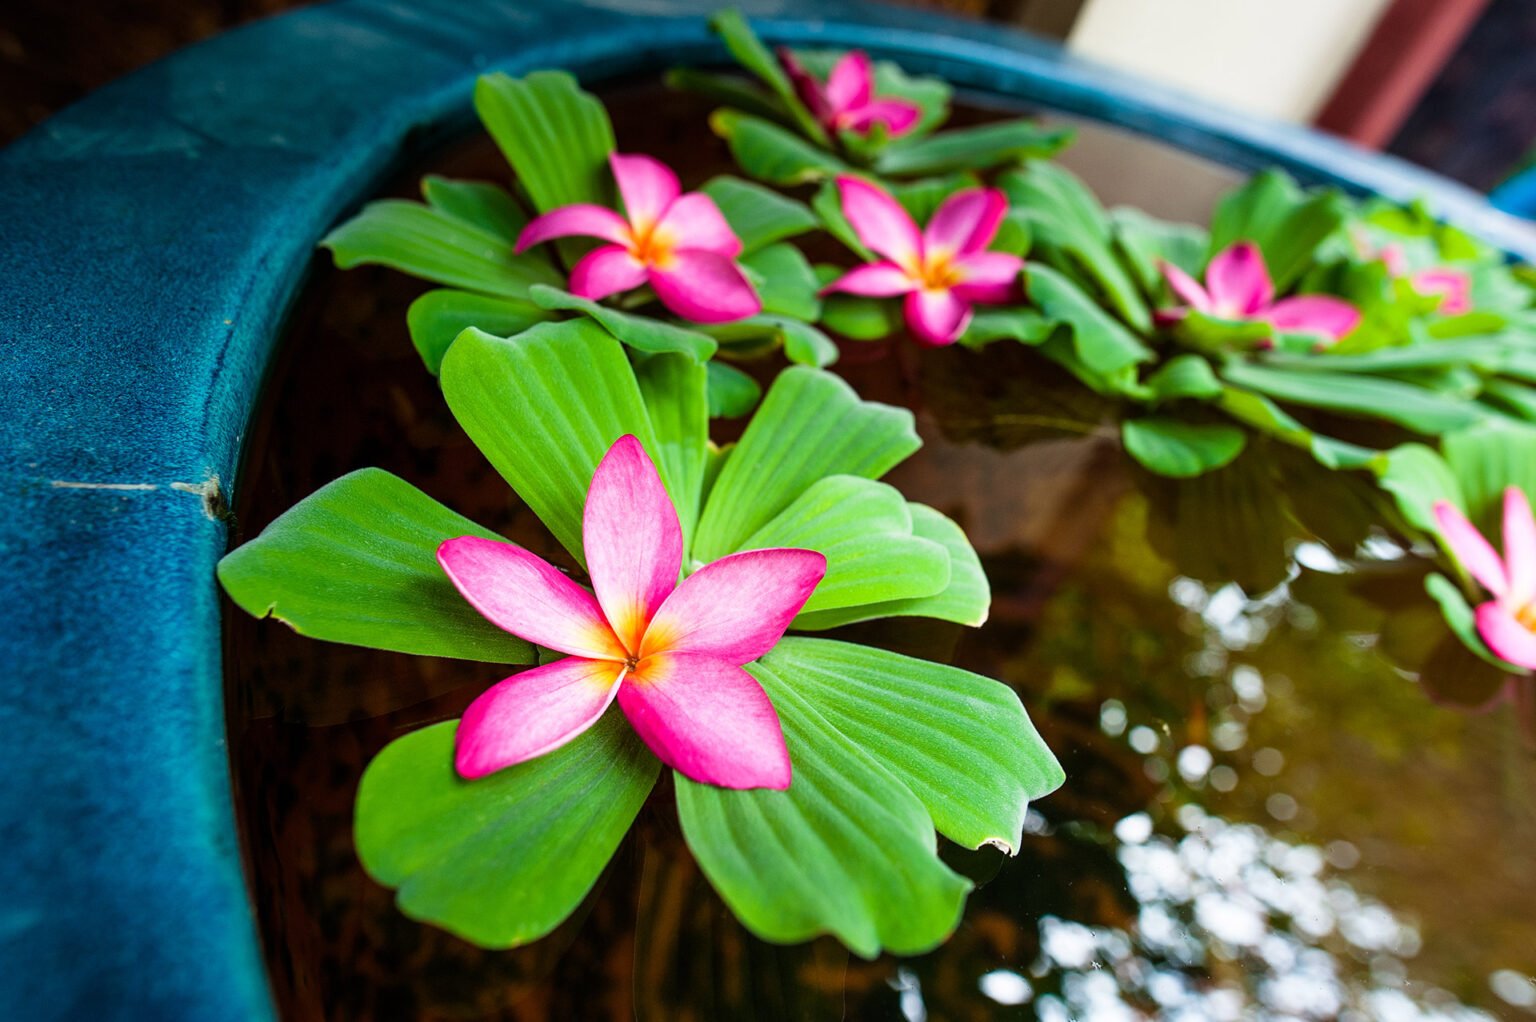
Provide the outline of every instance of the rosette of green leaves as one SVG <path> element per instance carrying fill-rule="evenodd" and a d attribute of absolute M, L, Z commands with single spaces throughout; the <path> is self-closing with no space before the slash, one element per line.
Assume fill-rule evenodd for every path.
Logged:
<path fill-rule="evenodd" d="M 908 502 L 878 478 L 920 446 L 909 412 L 860 400 L 844 382 L 815 368 L 793 367 L 778 375 L 737 444 L 721 449 L 709 444 L 705 366 L 677 352 L 632 359 L 606 330 L 585 318 L 537 325 L 510 341 L 472 329 L 456 340 L 440 367 L 444 395 L 465 431 L 579 564 L 581 512 L 592 471 L 615 438 L 633 433 L 652 455 L 683 522 L 687 568 L 754 546 L 793 544 L 825 552 L 829 572 L 792 627 L 802 632 L 892 614 L 926 616 L 975 625 L 985 619 L 990 595 L 977 558 L 958 526 L 931 508 Z M 859 955 L 919 952 L 940 943 L 957 924 L 969 883 L 939 860 L 935 832 L 966 846 L 1018 847 L 1026 804 L 1058 786 L 1063 776 L 1010 688 L 962 670 L 823 638 L 791 636 L 749 668 L 769 692 L 782 720 L 795 771 L 789 791 L 727 791 L 674 779 L 681 828 L 705 875 L 748 929 L 769 941 L 796 942 L 830 932 Z M 398 738 L 368 767 L 358 794 L 355 841 L 366 869 L 396 894 L 402 911 L 487 947 L 513 947 L 549 934 L 587 895 L 657 781 L 661 765 L 612 711 L 599 725 L 554 753 L 473 782 L 461 781 L 452 767 L 452 721 Z M 454 535 L 491 535 L 387 472 L 366 469 L 341 478 L 297 505 L 220 564 L 220 579 L 235 603 L 253 614 L 273 616 L 314 637 L 429 655 L 527 664 L 535 651 L 481 619 L 454 591 L 433 560 L 438 544 Z"/>
<path fill-rule="evenodd" d="M 429 371 L 437 373 L 450 344 L 470 326 L 500 336 L 512 335 L 540 321 L 586 316 L 640 355 L 679 353 L 701 362 L 712 357 L 723 343 L 731 355 L 755 354 L 781 345 L 791 362 L 823 366 L 836 359 L 836 346 L 812 325 L 820 313 L 816 280 L 804 258 L 787 240 L 817 227 L 817 219 L 804 204 L 747 181 L 723 175 L 703 185 L 743 243 L 742 266 L 764 300 L 763 314 L 723 328 L 703 328 L 665 316 L 643 291 L 609 302 L 592 302 L 564 291 L 564 270 L 592 246 L 581 239 L 564 239 L 555 246 L 558 260 L 545 245 L 518 255 L 515 239 L 530 217 L 574 202 L 616 207 L 617 200 L 608 164 L 615 143 L 611 122 L 602 104 L 565 72 L 538 71 L 519 79 L 500 73 L 482 76 L 475 89 L 475 110 L 511 167 L 514 187 L 429 176 L 422 181 L 423 202 L 389 199 L 371 203 L 321 241 L 342 269 L 364 264 L 383 265 L 444 286 L 420 296 L 407 311 L 409 332 Z M 721 414 L 743 414 L 758 397 L 757 383 L 726 365 L 711 369 L 715 409 Z"/>
<path fill-rule="evenodd" d="M 875 61 L 873 73 L 875 94 L 909 100 L 922 111 L 916 126 L 894 139 L 879 125 L 867 134 L 847 131 L 831 134 L 807 108 L 774 53 L 760 39 L 740 13 L 732 10 L 719 13 L 710 22 L 733 58 L 756 82 L 684 68 L 669 74 L 670 84 L 710 96 L 725 105 L 711 117 L 711 128 L 727 142 L 738 165 L 749 176 L 780 187 L 814 183 L 858 167 L 885 178 L 916 178 L 962 171 L 976 172 L 1054 155 L 1071 142 L 1071 129 L 1043 127 L 1025 118 L 938 132 L 949 116 L 950 86 L 939 79 L 907 75 L 895 62 Z M 842 53 L 830 51 L 796 51 L 795 55 L 809 72 L 824 80 Z"/>

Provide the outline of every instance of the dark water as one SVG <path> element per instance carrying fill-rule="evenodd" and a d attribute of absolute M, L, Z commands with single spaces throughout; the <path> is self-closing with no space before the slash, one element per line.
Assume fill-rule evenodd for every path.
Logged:
<path fill-rule="evenodd" d="M 352 800 L 363 765 L 394 736 L 454 716 L 499 675 L 493 667 L 312 643 L 275 624 L 228 614 L 229 730 L 243 834 L 273 988 L 286 1019 L 1122 1019 L 1379 1019 L 1531 1017 L 1536 969 L 1536 757 L 1507 705 L 1471 714 L 1502 691 L 1455 653 L 1421 593 L 1422 565 L 1383 527 L 1382 499 L 1363 480 L 1322 471 L 1292 450 L 1258 443 L 1229 469 L 1190 483 L 1155 479 L 1135 470 L 1117 448 L 1114 410 L 1022 348 L 1000 342 L 984 352 L 853 345 L 837 368 L 866 397 L 914 407 L 926 447 L 888 479 L 962 522 L 982 556 L 996 592 L 991 621 L 979 631 L 933 622 L 859 626 L 844 634 L 983 672 L 1015 687 L 1068 772 L 1066 787 L 1036 805 L 1018 858 L 946 848 L 955 866 L 980 881 L 958 933 L 934 953 L 911 960 L 852 961 L 833 941 L 779 949 L 745 935 L 702 879 L 682 844 L 668 787 L 659 788 L 592 897 L 556 935 L 518 952 L 484 952 L 404 917 L 358 867 L 350 839 Z M 242 538 L 330 479 L 359 466 L 384 466 L 481 522 L 558 560 L 554 544 L 459 431 L 408 343 L 403 311 L 421 285 L 381 270 L 318 270 L 298 313 L 253 434 L 237 507 Z M 1108 202 L 1135 202 L 1155 213 L 1198 219 L 1231 175 L 1153 145 L 1095 131 L 1067 159 Z M 694 104 L 638 88 L 612 94 L 622 147 L 653 152 L 682 169 L 688 186 L 728 168 Z M 489 143 L 472 142 L 434 161 L 433 172 L 499 179 L 502 167 Z"/>

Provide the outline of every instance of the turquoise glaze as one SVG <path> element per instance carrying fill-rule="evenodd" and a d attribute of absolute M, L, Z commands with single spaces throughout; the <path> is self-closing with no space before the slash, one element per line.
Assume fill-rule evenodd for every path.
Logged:
<path fill-rule="evenodd" d="M 213 568 L 227 541 L 212 488 L 229 486 L 265 368 L 320 236 L 396 167 L 470 124 L 471 83 L 480 71 L 568 67 L 590 82 L 687 61 L 720 61 L 724 55 L 704 26 L 711 5 L 680 0 L 413 2 L 347 0 L 255 24 L 188 50 L 95 93 L 0 153 L 0 481 L 7 499 L 0 537 L 4 596 L 0 686 L 0 1019 L 256 1020 L 272 1015 L 232 815 L 221 700 L 220 611 Z M 1051 46 L 997 27 L 863 4 L 790 0 L 745 5 L 770 42 L 862 48 L 966 86 L 1112 122 L 1247 169 L 1277 163 L 1304 179 L 1407 198 L 1424 194 L 1441 214 L 1527 258 L 1536 257 L 1533 235 L 1471 193 L 1408 167 L 1299 130 L 1260 123 L 1070 58 Z"/>

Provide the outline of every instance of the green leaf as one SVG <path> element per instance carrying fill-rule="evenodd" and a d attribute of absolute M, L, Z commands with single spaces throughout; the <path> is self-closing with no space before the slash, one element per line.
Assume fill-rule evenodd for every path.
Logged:
<path fill-rule="evenodd" d="M 990 843 L 1013 855 L 1019 850 L 1028 803 L 1058 789 L 1065 779 L 1061 767 L 1032 724 L 1015 691 L 999 682 L 950 666 L 927 662 L 876 648 L 824 639 L 789 637 L 758 663 L 805 699 L 831 725 L 885 767 L 923 802 L 940 834 L 971 849 Z"/>
<path fill-rule="evenodd" d="M 337 267 L 344 269 L 367 264 L 381 265 L 440 284 L 503 297 L 525 297 L 530 285 L 559 283 L 561 278 L 549 261 L 539 254 L 515 255 L 512 241 L 483 226 L 475 226 L 431 206 L 405 200 L 384 200 L 368 204 L 358 215 L 331 231 L 319 244 L 331 250 Z"/>
<path fill-rule="evenodd" d="M 829 366 L 838 360 L 840 352 L 835 342 L 824 333 L 811 324 L 782 317 L 766 317 L 778 325 L 786 358 L 792 363 L 819 368 Z"/>
<path fill-rule="evenodd" d="M 761 118 L 730 109 L 720 109 L 711 114 L 710 125 L 716 135 L 726 140 L 737 164 L 749 176 L 775 185 L 790 186 L 814 182 L 848 170 L 842 161 L 779 126 Z"/>
<path fill-rule="evenodd" d="M 938 859 L 932 821 L 918 798 L 890 772 L 829 724 L 793 686 L 760 660 L 750 668 L 768 693 L 780 718 L 793 764 L 794 778 L 788 791 L 757 790 L 735 791 L 698 784 L 676 774 L 677 805 L 683 833 L 703 872 L 741 922 L 763 940 L 794 944 L 825 932 L 835 935 L 855 954 L 872 959 L 883 949 L 899 954 L 917 954 L 940 944 L 957 926 L 969 883 Z"/>
<path fill-rule="evenodd" d="M 817 228 L 820 222 L 806 205 L 756 184 L 729 176 L 718 176 L 699 189 L 714 200 L 748 253 Z"/>
<path fill-rule="evenodd" d="M 778 375 L 717 480 L 704 509 L 696 539 L 695 558 L 707 563 L 742 548 L 743 542 L 797 498 L 811 484 L 828 475 L 843 474 L 877 478 L 921 447 L 910 411 L 860 400 L 848 384 L 826 372 L 794 365 Z"/>
<path fill-rule="evenodd" d="M 1461 505 L 1473 521 L 1490 528 L 1501 512 L 1503 491 L 1510 486 L 1518 486 L 1529 496 L 1536 497 L 1536 429 L 1516 423 L 1494 423 L 1477 428 L 1449 434 L 1442 439 L 1442 454 L 1455 475 L 1465 503 Z"/>
<path fill-rule="evenodd" d="M 718 361 L 706 363 L 708 408 L 710 417 L 736 418 L 746 415 L 756 405 L 762 394 L 761 386 L 751 376 L 739 369 Z"/>
<path fill-rule="evenodd" d="M 1151 330 L 1151 317 L 1138 285 L 1118 259 L 1108 214 L 1079 179 L 1055 163 L 1043 161 L 1029 164 L 1025 169 L 1002 174 L 998 181 L 1014 209 L 1010 215 L 1023 216 L 1030 226 L 1039 259 L 1052 250 L 1058 250 L 1102 291 L 1108 306 L 1119 318 L 1141 333 Z M 1057 270 L 1069 269 L 1059 258 L 1054 260 Z"/>
<path fill-rule="evenodd" d="M 505 663 L 533 663 L 534 647 L 491 624 L 460 595 L 436 561 L 436 549 L 446 539 L 469 535 L 495 540 L 502 538 L 444 507 L 408 483 L 380 469 L 361 469 L 330 483 L 278 517 L 257 537 L 221 559 L 217 577 L 232 600 L 249 614 L 282 620 L 301 634 L 324 640 L 408 653 Z"/>
<path fill-rule="evenodd" d="M 882 175 L 912 176 L 941 174 L 957 170 L 976 171 L 1051 157 L 1069 145 L 1076 133 L 1071 128 L 1049 128 L 1027 120 L 1019 119 L 950 130 L 905 145 L 894 144 L 884 150 L 876 160 L 875 171 Z"/>
<path fill-rule="evenodd" d="M 786 547 L 816 550 L 827 556 L 827 573 L 803 608 L 802 613 L 933 595 L 946 589 L 950 580 L 949 554 L 943 546 L 913 535 L 912 515 L 900 492 L 885 484 L 856 476 L 836 475 L 820 479 L 743 543 L 743 550 Z"/>
<path fill-rule="evenodd" d="M 474 108 L 539 213 L 573 203 L 615 204 L 607 159 L 616 147 L 612 127 L 601 101 L 581 89 L 572 75 L 562 71 L 536 71 L 518 80 L 499 72 L 480 76 L 474 91 Z"/>
<path fill-rule="evenodd" d="M 455 720 L 407 734 L 387 746 L 366 769 L 358 790 L 354 840 L 364 868 L 377 882 L 397 890 L 397 905 L 408 917 L 437 925 L 481 947 L 499 949 L 519 946 L 544 937 L 580 905 L 628 830 L 655 783 L 660 765 L 615 708 L 590 729 L 558 750 L 475 781 L 462 781 L 453 767 Z"/>
<path fill-rule="evenodd" d="M 736 9 L 717 12 L 710 20 L 710 25 L 720 36 L 727 49 L 740 65 L 767 85 L 802 132 L 809 138 L 823 146 L 830 145 L 830 140 L 821 125 L 800 99 L 796 89 L 777 59 L 758 38 L 742 15 Z"/>
<path fill-rule="evenodd" d="M 1139 338 L 1106 312 L 1069 280 L 1051 268 L 1032 262 L 1026 265 L 1025 275 L 1026 287 L 1030 298 L 1048 318 L 1066 324 L 1071 330 L 1073 347 L 1081 363 L 1092 372 L 1107 377 L 1153 358 L 1153 353 Z"/>
<path fill-rule="evenodd" d="M 1165 284 L 1159 264 L 1166 261 L 1198 277 L 1204 265 L 1208 240 L 1206 230 L 1195 225 L 1161 220 L 1132 207 L 1117 207 L 1109 212 L 1115 242 L 1126 263 L 1132 270 L 1144 294 L 1154 298 L 1165 293 Z"/>
<path fill-rule="evenodd" d="M 811 198 L 811 207 L 819 218 L 823 228 L 862 260 L 868 262 L 879 258 L 866 247 L 842 211 L 840 191 L 835 181 L 824 181 Z"/>
<path fill-rule="evenodd" d="M 1261 394 L 1224 385 L 1222 395 L 1215 401 L 1224 412 L 1264 433 L 1310 451 L 1318 462 L 1331 469 L 1367 468 L 1375 465 L 1382 456 L 1381 452 L 1316 434 Z"/>
<path fill-rule="evenodd" d="M 624 312 L 571 294 L 556 287 L 540 286 L 529 289 L 530 298 L 542 309 L 580 312 L 599 324 L 615 338 L 637 351 L 648 354 L 679 353 L 698 361 L 708 360 L 717 349 L 717 342 L 708 335 L 646 316 Z"/>
<path fill-rule="evenodd" d="M 1437 530 L 1432 511 L 1435 502 L 1444 499 L 1459 507 L 1465 505 L 1458 482 L 1451 468 L 1435 450 L 1422 444 L 1404 444 L 1386 452 L 1379 469 L 1379 485 L 1393 496 L 1403 517 L 1413 526 L 1432 533 Z"/>
<path fill-rule="evenodd" d="M 617 340 L 589 319 L 539 324 L 512 340 L 499 339 L 472 328 L 453 344 L 442 364 L 441 386 L 448 405 L 469 437 L 563 546 L 582 564 L 581 523 L 586 494 L 595 468 L 612 443 L 626 434 L 634 434 L 648 452 L 657 450 L 657 440 L 631 366 Z M 673 501 L 682 504 L 688 494 L 663 461 L 658 467 Z"/>
<path fill-rule="evenodd" d="M 1526 669 L 1510 663 L 1497 656 L 1484 642 L 1477 630 L 1474 611 L 1459 588 L 1449 579 L 1439 573 L 1432 573 L 1425 578 L 1425 590 L 1438 605 L 1447 624 L 1466 648 L 1486 662 L 1501 670 L 1514 674 L 1527 674 Z"/>
<path fill-rule="evenodd" d="M 528 217 L 506 190 L 498 185 L 486 182 L 453 180 L 434 175 L 426 175 L 421 183 L 424 200 L 437 210 L 472 227 L 478 228 L 514 243 L 528 221 Z"/>
<path fill-rule="evenodd" d="M 1210 234 L 1208 258 L 1243 240 L 1259 245 L 1277 292 L 1283 294 L 1310 264 L 1318 247 L 1345 223 L 1350 213 L 1347 201 L 1336 190 L 1310 194 L 1302 191 L 1288 175 L 1275 169 L 1256 174 L 1245 186 L 1223 199 L 1215 209 Z"/>
<path fill-rule="evenodd" d="M 1337 373 L 1313 372 L 1271 368 L 1232 360 L 1222 368 L 1221 375 L 1228 382 L 1281 401 L 1360 416 L 1384 419 L 1426 435 L 1436 435 L 1475 424 L 1487 418 L 1487 413 L 1473 402 L 1444 396 L 1413 385 L 1388 379 Z"/>
<path fill-rule="evenodd" d="M 1122 424 L 1122 440 L 1127 452 L 1148 470 L 1160 475 L 1177 478 L 1191 478 L 1228 464 L 1242 452 L 1247 438 L 1240 428 L 1226 424 L 1199 424 L 1161 417 L 1126 419 Z"/>
<path fill-rule="evenodd" d="M 1023 307 L 1007 307 L 993 306 L 977 308 L 961 342 L 967 346 L 978 347 L 997 340 L 1014 340 L 1032 346 L 1044 342 L 1057 327 L 1057 323 L 1034 309 Z"/>
<path fill-rule="evenodd" d="M 801 614 L 794 620 L 793 627 L 799 630 L 822 630 L 859 622 L 890 617 L 925 617 L 978 627 L 986 621 L 990 605 L 990 587 L 979 558 L 962 529 L 954 522 L 935 509 L 912 502 L 909 507 L 913 523 L 913 534 L 943 546 L 949 554 L 950 583 L 942 592 L 933 595 Z"/>
<path fill-rule="evenodd" d="M 830 331 L 855 341 L 868 341 L 881 340 L 902 330 L 904 323 L 900 303 L 891 300 L 849 295 L 831 294 L 822 299 L 821 325 Z"/>
<path fill-rule="evenodd" d="M 1164 401 L 1184 398 L 1207 399 L 1219 396 L 1223 387 L 1206 359 L 1194 354 L 1182 354 L 1170 359 L 1150 375 L 1145 382 L 1153 401 Z"/>
<path fill-rule="evenodd" d="M 1264 364 L 1289 369 L 1358 373 L 1400 373 L 1418 370 L 1468 366 L 1494 372 L 1502 366 L 1506 345 L 1482 337 L 1464 340 L 1427 342 L 1397 347 L 1383 348 L 1359 354 L 1335 354 L 1328 350 L 1306 354 L 1270 354 L 1265 357 Z"/>
<path fill-rule="evenodd" d="M 635 366 L 635 375 L 654 430 L 657 445 L 649 450 L 663 477 L 671 481 L 671 490 L 684 538 L 684 551 L 688 549 L 701 504 L 705 466 L 707 461 L 709 405 L 707 394 L 708 365 L 679 354 L 661 354 L 639 358 Z"/>
<path fill-rule="evenodd" d="M 766 314 L 786 316 L 813 323 L 820 315 L 819 280 L 809 263 L 799 249 L 789 243 L 779 243 L 761 249 L 742 258 L 740 264 L 752 277 Z"/>
<path fill-rule="evenodd" d="M 407 325 L 412 340 L 429 372 L 437 376 L 443 358 L 453 341 L 466 329 L 474 327 L 492 335 L 510 337 L 539 322 L 552 318 L 547 311 L 526 300 L 491 296 L 450 289 L 435 289 L 425 293 L 412 302 L 407 312 Z"/>
<path fill-rule="evenodd" d="M 702 96 L 724 106 L 730 107 L 793 127 L 795 122 L 787 110 L 776 98 L 735 74 L 717 74 L 693 68 L 674 68 L 664 73 L 664 82 L 670 88 Z"/>

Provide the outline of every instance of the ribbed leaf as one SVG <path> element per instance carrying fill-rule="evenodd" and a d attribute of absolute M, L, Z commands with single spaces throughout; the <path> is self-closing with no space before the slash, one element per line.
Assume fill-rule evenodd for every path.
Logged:
<path fill-rule="evenodd" d="M 444 540 L 468 534 L 497 540 L 501 537 L 444 507 L 408 483 L 380 469 L 362 469 L 330 483 L 277 518 L 257 537 L 221 559 L 217 576 L 232 600 L 251 615 L 280 619 L 302 634 L 319 639 L 409 653 L 505 663 L 531 663 L 534 647 L 492 625 L 459 594 L 436 561 L 436 550 Z"/>
<path fill-rule="evenodd" d="M 694 68 L 673 68 L 664 73 L 663 80 L 669 88 L 698 95 L 724 106 L 730 107 L 793 127 L 793 119 L 786 108 L 775 97 L 735 74 L 722 74 L 704 71 Z"/>
<path fill-rule="evenodd" d="M 1061 786 L 1065 773 L 1030 721 L 1016 693 L 1003 683 L 950 666 L 937 664 L 870 647 L 825 639 L 785 638 L 753 670 L 765 667 L 813 706 L 826 721 L 891 772 L 922 801 L 941 834 L 971 849 L 993 843 L 1013 855 L 1019 848 L 1027 805 Z"/>
<path fill-rule="evenodd" d="M 1425 578 L 1425 590 L 1438 605 L 1447 624 L 1465 647 L 1481 659 L 1495 667 L 1511 674 L 1525 674 L 1526 670 L 1499 657 L 1486 645 L 1477 629 L 1475 614 L 1462 591 L 1449 579 L 1437 573 L 1432 573 Z"/>
<path fill-rule="evenodd" d="M 1164 417 L 1153 416 L 1126 420 L 1122 424 L 1122 441 L 1126 451 L 1148 470 L 1160 475 L 1176 478 L 1190 478 L 1228 464 L 1243 451 L 1247 435 L 1237 426 L 1219 423 L 1192 423 Z"/>
<path fill-rule="evenodd" d="M 656 443 L 649 451 L 663 477 L 671 481 L 673 495 L 683 532 L 685 552 L 698 518 L 708 445 L 708 419 L 707 374 L 705 365 L 681 355 L 664 354 L 641 358 L 635 366 L 635 375 L 653 427 Z"/>
<path fill-rule="evenodd" d="M 1262 394 L 1225 385 L 1216 404 L 1230 416 L 1263 432 L 1309 450 L 1320 463 L 1329 468 L 1340 469 L 1371 467 L 1382 456 L 1381 452 L 1324 436 L 1313 432 Z"/>
<path fill-rule="evenodd" d="M 891 300 L 848 295 L 834 294 L 823 298 L 821 325 L 831 332 L 853 340 L 872 341 L 889 337 L 903 328 L 903 318 L 900 303 Z"/>
<path fill-rule="evenodd" d="M 1208 399 L 1219 396 L 1222 390 L 1221 384 L 1207 360 L 1195 354 L 1183 354 L 1171 358 L 1150 375 L 1145 382 L 1149 397 L 1152 401 L 1165 401 L 1186 398 Z"/>
<path fill-rule="evenodd" d="M 1443 456 L 1455 475 L 1467 515 L 1490 530 L 1500 511 L 1504 490 L 1511 485 L 1519 487 L 1536 500 L 1536 429 L 1513 423 L 1499 423 L 1446 435 L 1442 443 Z"/>
<path fill-rule="evenodd" d="M 412 341 L 429 372 L 438 375 L 442 360 L 454 340 L 465 330 L 473 327 L 495 336 L 510 337 L 539 322 L 553 318 L 549 312 L 524 299 L 492 296 L 451 289 L 435 289 L 425 293 L 412 302 L 407 312 L 407 325 Z"/>
<path fill-rule="evenodd" d="M 1071 128 L 1048 128 L 1027 120 L 1012 120 L 945 131 L 907 145 L 891 145 L 876 159 L 875 170 L 881 174 L 904 176 L 941 174 L 956 170 L 976 171 L 1054 156 L 1071 143 L 1075 133 Z"/>
<path fill-rule="evenodd" d="M 695 557 L 708 562 L 740 549 L 746 540 L 820 478 L 841 473 L 876 479 L 920 447 L 910 411 L 861 401 L 848 384 L 825 372 L 794 365 L 778 375 L 722 471 L 705 505 L 695 543 Z"/>
<path fill-rule="evenodd" d="M 615 708 L 589 730 L 557 751 L 472 782 L 460 779 L 453 767 L 454 720 L 397 738 L 376 757 L 365 772 L 358 791 L 354 835 L 359 858 L 373 879 L 397 891 L 398 908 L 409 917 L 437 925 L 484 948 L 508 948 L 526 944 L 549 933 L 578 906 L 597 880 L 654 785 L 660 766 Z"/>
<path fill-rule="evenodd" d="M 741 14 L 734 10 L 724 10 L 711 17 L 710 25 L 720 36 L 727 49 L 740 65 L 767 85 L 794 122 L 807 137 L 822 145 L 830 144 L 824 129 L 800 99 L 794 86 L 776 58 L 761 41 Z"/>
<path fill-rule="evenodd" d="M 578 312 L 591 318 L 617 339 L 637 351 L 649 354 L 668 353 L 681 353 L 697 361 L 706 360 L 714 354 L 718 344 L 710 336 L 646 316 L 628 313 L 571 294 L 556 287 L 539 286 L 529 290 L 530 299 L 541 309 Z"/>
<path fill-rule="evenodd" d="M 1409 524 L 1432 533 L 1437 529 L 1432 512 L 1434 502 L 1445 499 L 1459 507 L 1465 505 L 1455 473 L 1438 452 L 1427 446 L 1415 443 L 1401 445 L 1387 452 L 1379 470 L 1379 485 L 1394 497 L 1400 511 Z"/>
<path fill-rule="evenodd" d="M 779 712 L 795 775 L 788 791 L 735 791 L 700 785 L 676 774 L 677 804 L 684 835 L 704 873 L 744 925 L 765 940 L 793 944 L 823 933 L 834 933 L 853 953 L 871 959 L 883 949 L 900 954 L 917 954 L 941 943 L 956 927 L 969 883 L 938 860 L 932 821 L 918 798 L 891 773 L 837 731 L 794 688 L 794 681 L 759 662 L 752 667 Z"/>
<path fill-rule="evenodd" d="M 710 116 L 710 125 L 715 134 L 726 140 L 739 167 L 749 176 L 772 184 L 790 186 L 812 182 L 845 171 L 847 166 L 834 156 L 777 125 L 763 119 L 731 109 L 720 109 Z"/>
<path fill-rule="evenodd" d="M 486 226 L 475 226 L 433 207 L 405 200 L 390 200 L 369 203 L 357 216 L 333 230 L 319 244 L 332 250 L 336 266 L 345 269 L 366 264 L 382 265 L 441 284 L 499 296 L 524 297 L 532 284 L 560 284 L 560 276 L 540 253 L 514 254 L 512 241 Z"/>
<path fill-rule="evenodd" d="M 751 277 L 762 301 L 764 313 L 781 315 L 812 323 L 819 317 L 821 304 L 818 293 L 821 284 L 811 266 L 799 249 L 789 243 L 779 243 L 763 248 L 744 257 L 740 263 Z"/>
<path fill-rule="evenodd" d="M 930 596 L 800 614 L 792 626 L 799 630 L 821 630 L 858 622 L 889 617 L 927 617 L 977 627 L 987 620 L 990 604 L 990 587 L 978 556 L 962 529 L 954 522 L 936 510 L 918 503 L 910 503 L 909 508 L 913 521 L 913 534 L 941 545 L 948 551 L 950 562 L 950 583 L 941 593 Z"/>
<path fill-rule="evenodd" d="M 1346 202 L 1338 192 L 1305 193 L 1283 171 L 1269 170 L 1255 176 L 1241 189 L 1226 196 L 1216 207 L 1211 226 L 1208 257 L 1240 241 L 1251 241 L 1259 246 L 1276 289 L 1283 293 L 1311 263 L 1314 251 L 1346 221 L 1350 213 Z"/>
<path fill-rule="evenodd" d="M 1142 333 L 1151 329 L 1151 317 L 1138 285 L 1117 257 L 1108 214 L 1082 182 L 1063 167 L 1048 161 L 1037 161 L 1023 170 L 1004 173 L 997 182 L 1008 196 L 1015 215 L 1023 215 L 1030 227 L 1041 259 L 1052 250 L 1069 255 L 1075 269 L 1089 276 L 1103 292 L 1109 307 L 1123 321 Z M 1058 263 L 1057 270 L 1068 268 L 1059 255 L 1049 260 Z"/>
<path fill-rule="evenodd" d="M 1446 396 L 1409 384 L 1387 379 L 1338 373 L 1311 372 L 1264 367 L 1232 360 L 1222 368 L 1221 375 L 1228 382 L 1281 401 L 1389 421 L 1427 435 L 1434 435 L 1473 425 L 1487 418 L 1487 412 L 1473 402 Z"/>
<path fill-rule="evenodd" d="M 937 594 L 947 588 L 950 580 L 949 554 L 943 546 L 913 535 L 912 516 L 902 495 L 891 486 L 860 477 L 836 474 L 814 483 L 783 511 L 744 542 L 743 549 L 794 547 L 818 550 L 827 556 L 828 572 L 805 605 L 803 613 Z"/>
<path fill-rule="evenodd" d="M 817 218 L 804 204 L 756 184 L 729 176 L 718 176 L 699 189 L 713 199 L 742 243 L 745 251 L 750 252 L 814 229 L 818 226 Z"/>
<path fill-rule="evenodd" d="M 582 202 L 613 206 L 614 198 L 607 161 L 615 146 L 611 123 L 601 102 L 581 89 L 573 76 L 561 71 L 537 71 L 517 80 L 503 73 L 483 74 L 475 84 L 474 109 L 502 152 L 538 212 L 542 213 L 563 205 Z"/>
<path fill-rule="evenodd" d="M 1089 370 L 1107 379 L 1139 363 L 1151 360 L 1154 354 L 1142 341 L 1063 275 L 1048 267 L 1032 262 L 1026 265 L 1025 278 L 1029 296 L 1047 318 L 1066 324 L 1071 331 L 1073 348 L 1080 362 Z"/>
<path fill-rule="evenodd" d="M 493 234 L 513 243 L 529 219 L 505 188 L 489 182 L 454 180 L 428 174 L 421 181 L 422 192 L 427 203 L 441 212 L 468 225 Z"/>
<path fill-rule="evenodd" d="M 1114 239 L 1126 265 L 1131 269 L 1145 295 L 1152 297 L 1165 293 L 1165 284 L 1159 264 L 1166 261 L 1198 277 L 1204 265 L 1208 238 L 1205 230 L 1194 225 L 1161 220 L 1132 207 L 1117 207 L 1109 212 Z"/>
<path fill-rule="evenodd" d="M 539 324 L 512 340 L 499 339 L 476 330 L 468 331 L 453 344 L 442 364 L 441 386 L 448 405 L 465 431 L 516 492 L 572 555 L 582 564 L 581 521 L 585 499 L 595 467 L 615 440 L 633 433 L 650 452 L 658 445 L 633 372 L 620 344 L 591 320 L 577 319 L 564 322 Z M 682 490 L 662 461 L 662 477 L 675 501 Z"/>

